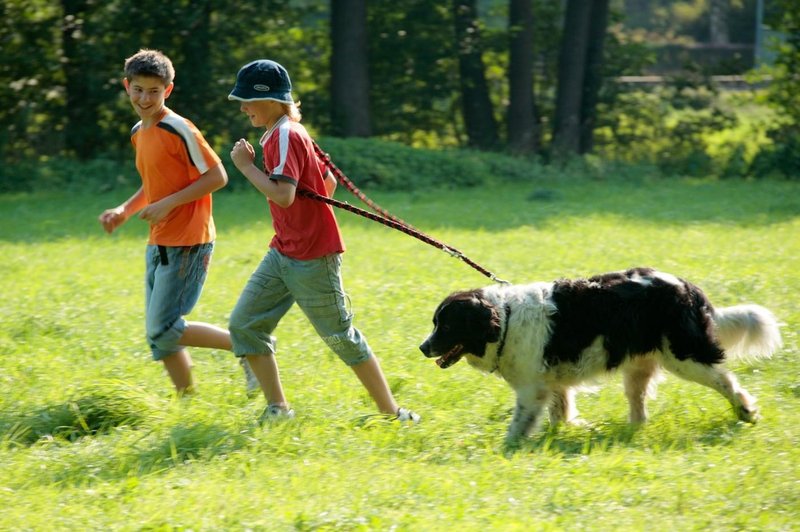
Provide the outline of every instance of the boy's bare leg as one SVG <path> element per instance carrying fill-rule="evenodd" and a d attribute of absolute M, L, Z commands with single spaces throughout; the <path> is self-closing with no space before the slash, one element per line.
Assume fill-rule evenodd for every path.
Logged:
<path fill-rule="evenodd" d="M 376 404 L 380 412 L 393 415 L 398 413 L 398 406 L 383 374 L 378 360 L 374 355 L 367 360 L 351 367 Z"/>
<path fill-rule="evenodd" d="M 200 347 L 232 351 L 232 346 L 230 336 L 228 330 L 209 324 L 201 322 L 193 322 L 187 321 L 184 331 L 178 343 L 184 345 L 195 347 Z"/>
<path fill-rule="evenodd" d="M 185 329 L 179 341 L 179 345 L 186 345 L 194 347 L 202 347 L 232 351 L 232 344 L 228 330 L 203 322 L 195 322 L 187 321 Z M 250 371 L 249 365 L 246 359 L 242 359 L 241 364 L 245 374 L 248 395 L 253 393 L 257 393 L 258 387 L 253 380 L 253 375 Z"/>
<path fill-rule="evenodd" d="M 288 408 L 288 404 L 285 398 L 283 391 L 278 366 L 274 355 L 266 354 L 264 355 L 247 355 L 246 358 L 253 372 L 256 376 L 267 401 L 268 405 L 278 405 L 282 407 Z"/>
<path fill-rule="evenodd" d="M 183 394 L 191 391 L 193 387 L 193 383 L 191 371 L 192 361 L 188 352 L 184 348 L 166 357 L 162 361 L 167 372 L 175 387 L 177 394 Z"/>

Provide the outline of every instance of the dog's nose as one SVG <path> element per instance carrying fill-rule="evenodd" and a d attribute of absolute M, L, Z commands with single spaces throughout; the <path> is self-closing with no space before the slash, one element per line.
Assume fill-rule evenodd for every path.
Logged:
<path fill-rule="evenodd" d="M 430 347 L 429 342 L 427 339 L 426 341 L 422 343 L 419 347 L 419 348 L 424 355 L 428 356 L 430 351 Z"/>

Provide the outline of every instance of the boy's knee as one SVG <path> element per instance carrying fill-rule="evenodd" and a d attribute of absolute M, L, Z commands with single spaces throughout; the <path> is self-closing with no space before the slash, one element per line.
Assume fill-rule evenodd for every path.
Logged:
<path fill-rule="evenodd" d="M 162 360 L 180 349 L 180 347 L 175 341 L 166 341 L 162 338 L 152 339 L 148 337 L 148 343 L 151 350 L 153 360 L 158 361 Z"/>
<path fill-rule="evenodd" d="M 237 308 L 234 308 L 229 318 L 228 327 L 229 331 L 233 332 L 235 330 L 240 331 L 246 328 L 249 320 L 246 319 L 243 313 L 237 311 Z"/>
<path fill-rule="evenodd" d="M 154 360 L 160 360 L 181 349 L 179 341 L 182 336 L 185 329 L 185 321 L 180 320 L 171 326 L 165 329 L 163 326 L 155 330 L 149 326 L 146 332 L 146 340 L 152 351 Z"/>
<path fill-rule="evenodd" d="M 350 367 L 366 362 L 372 355 L 371 349 L 361 334 L 355 329 L 351 327 L 340 333 L 325 336 L 321 336 L 323 340 L 330 349 L 335 352 L 346 365 Z"/>
<path fill-rule="evenodd" d="M 258 353 L 275 354 L 276 350 L 276 339 L 268 332 L 259 330 L 255 328 L 248 322 L 237 321 L 233 314 L 228 324 L 230 336 L 234 354 L 238 356 L 243 356 L 249 354 Z"/>

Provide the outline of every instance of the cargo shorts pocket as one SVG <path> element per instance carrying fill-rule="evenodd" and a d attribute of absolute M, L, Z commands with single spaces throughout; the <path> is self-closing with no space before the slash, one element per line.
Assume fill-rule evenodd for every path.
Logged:
<path fill-rule="evenodd" d="M 350 309 L 350 298 L 345 294 L 330 294 L 332 295 L 319 296 L 304 298 L 298 298 L 297 302 L 303 311 L 320 334 L 324 336 L 332 335 L 345 330 L 350 327 L 353 315 Z"/>

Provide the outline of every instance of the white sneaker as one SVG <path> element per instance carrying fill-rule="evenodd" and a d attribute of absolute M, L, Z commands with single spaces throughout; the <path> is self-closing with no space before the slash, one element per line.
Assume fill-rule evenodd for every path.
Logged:
<path fill-rule="evenodd" d="M 258 422 L 262 424 L 268 422 L 292 419 L 295 417 L 295 413 L 293 409 L 276 404 L 268 405 L 260 417 Z"/>
<path fill-rule="evenodd" d="M 253 372 L 245 356 L 239 359 L 245 376 L 246 384 L 246 392 L 248 396 L 254 396 L 260 392 L 261 390 L 260 384 L 257 378 Z"/>
<path fill-rule="evenodd" d="M 421 416 L 410 410 L 405 408 L 399 408 L 396 415 L 395 420 L 402 422 L 409 422 L 414 424 L 418 424 L 421 420 Z"/>

